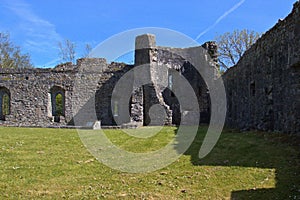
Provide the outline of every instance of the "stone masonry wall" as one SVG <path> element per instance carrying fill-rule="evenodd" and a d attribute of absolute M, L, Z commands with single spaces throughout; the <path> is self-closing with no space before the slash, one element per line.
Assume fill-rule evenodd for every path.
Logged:
<path fill-rule="evenodd" d="M 292 13 L 283 20 L 279 20 L 277 24 L 260 38 L 244 55 L 240 60 L 237 65 L 228 70 L 224 75 L 223 78 L 226 85 L 228 105 L 227 122 L 227 126 L 243 129 L 255 129 L 269 131 L 276 131 L 290 133 L 300 133 L 300 3 L 296 2 Z"/>
<path fill-rule="evenodd" d="M 62 88 L 65 92 L 65 97 L 66 101 L 64 119 L 61 120 L 61 124 L 66 124 L 71 118 L 71 97 L 70 93 L 72 89 L 72 81 L 74 77 L 74 71 L 64 68 L 64 71 L 58 67 L 53 69 L 1 69 L 0 74 L 0 88 L 6 88 L 10 93 L 10 114 L 5 116 L 5 121 L 1 121 L 1 123 L 18 126 L 42 126 L 54 124 L 51 107 L 51 99 L 50 95 L 51 89 L 55 86 Z"/>
<path fill-rule="evenodd" d="M 198 100 L 200 114 L 200 123 L 208 123 L 210 118 L 210 102 L 208 89 L 205 82 L 199 73 L 189 61 L 193 60 L 191 56 L 202 56 L 207 53 L 212 57 L 212 68 L 216 67 L 217 63 L 216 60 L 217 48 L 214 42 L 207 42 L 202 47 L 180 48 L 175 48 L 156 46 L 154 35 L 146 34 L 141 36 L 137 37 L 136 41 L 135 62 L 136 66 L 147 64 L 149 69 L 147 73 L 152 84 L 143 87 L 143 94 L 144 104 L 141 105 L 136 102 L 134 102 L 140 113 L 144 113 L 144 124 L 148 125 L 151 121 L 149 115 L 149 110 L 153 105 L 157 104 L 165 108 L 166 116 L 165 124 L 180 124 L 182 115 L 183 113 L 187 113 L 191 116 L 199 113 L 193 113 L 195 109 L 193 104 L 186 104 L 184 108 L 178 101 L 178 96 L 182 87 L 181 83 L 174 77 L 181 76 L 191 85 Z M 205 64 L 203 68 L 207 67 Z M 215 77 L 211 77 L 212 80 Z"/>
<path fill-rule="evenodd" d="M 196 47 L 181 49 L 179 48 L 174 48 L 158 47 L 158 67 L 166 66 L 168 69 L 167 75 L 175 76 L 176 74 L 181 75 L 187 80 L 193 89 L 196 96 L 198 100 L 199 109 L 200 113 L 200 123 L 208 123 L 210 116 L 210 100 L 208 88 L 206 84 L 201 75 L 189 61 L 189 51 L 193 49 Z M 181 108 L 178 101 L 176 97 L 173 93 L 181 87 L 180 83 L 179 83 L 174 80 L 172 82 L 172 90 L 167 90 L 163 91 L 163 95 L 166 102 L 171 108 L 173 112 L 173 123 L 178 124 L 182 110 L 193 110 L 193 108 Z M 215 55 L 216 51 L 212 54 Z M 196 48 L 202 48 L 203 47 L 197 47 Z"/>
<path fill-rule="evenodd" d="M 90 58 L 78 59 L 76 64 L 68 63 L 59 65 L 52 69 L 0 69 L 0 100 L 2 101 L 3 94 L 8 93 L 10 97 L 10 113 L 0 117 L 0 124 L 19 126 L 39 126 L 43 127 L 54 126 L 74 125 L 79 126 L 90 126 L 96 121 L 101 121 L 101 125 L 116 125 L 116 120 L 120 124 L 134 123 L 140 125 L 179 124 L 181 120 L 181 116 L 182 112 L 189 112 L 190 117 L 193 110 L 193 105 L 187 103 L 184 109 L 179 103 L 176 97 L 171 90 L 167 88 L 170 80 L 170 75 L 181 74 L 187 79 L 194 90 L 200 105 L 201 122 L 209 122 L 209 99 L 208 90 L 205 83 L 199 74 L 187 60 L 191 58 L 193 50 L 200 50 L 204 53 L 208 50 L 213 50 L 208 43 L 205 46 L 206 50 L 201 47 L 194 47 L 185 49 L 161 47 L 156 46 L 155 41 L 155 36 L 146 34 L 137 38 L 135 57 L 135 66 L 146 64 L 147 73 L 143 74 L 136 70 L 132 76 L 126 83 L 126 88 L 132 88 L 132 94 L 130 102 L 118 100 L 122 98 L 122 94 L 117 94 L 116 99 L 112 99 L 113 90 L 118 82 L 124 74 L 133 69 L 134 65 L 127 65 L 123 63 L 107 63 L 105 59 L 101 58 Z M 150 120 L 149 109 L 155 104 L 159 105 L 165 110 L 166 116 Z M 56 114 L 56 94 L 62 94 L 63 98 L 63 113 L 59 116 Z M 181 85 L 174 80 L 173 81 L 172 91 L 176 91 Z M 144 77 L 148 79 L 149 84 L 141 86 L 138 80 L 144 80 Z M 130 112 L 130 117 L 120 117 L 120 113 Z"/>
<path fill-rule="evenodd" d="M 61 125 L 91 126 L 95 121 L 100 120 L 102 125 L 131 124 L 146 125 L 151 124 L 149 113 L 150 108 L 155 104 L 163 108 L 166 114 L 165 119 L 160 118 L 152 123 L 179 124 L 182 116 L 186 122 L 198 115 L 194 110 L 194 105 L 185 102 L 185 107 L 179 104 L 178 97 L 174 93 L 181 88 L 179 83 L 172 79 L 177 76 L 184 77 L 190 84 L 198 100 L 201 122 L 209 123 L 211 112 L 210 104 L 217 103 L 216 98 L 210 97 L 208 85 L 213 85 L 214 81 L 219 80 L 216 73 L 211 73 L 216 68 L 217 54 L 217 48 L 214 42 L 205 43 L 202 47 L 194 47 L 182 49 L 156 46 L 155 36 L 148 34 L 136 37 L 135 66 L 122 63 L 108 63 L 102 58 L 91 58 L 79 59 L 76 64 L 66 63 L 51 69 L 0 69 L 0 125 L 27 126 L 40 126 L 44 127 Z M 266 33 L 246 52 L 237 65 L 228 70 L 223 76 L 226 89 L 227 101 L 227 115 L 226 122 L 227 126 L 246 130 L 251 129 L 292 133 L 300 133 L 300 3 L 296 2 L 291 14 L 284 19 L 279 21 L 273 28 Z M 116 99 L 112 99 L 113 90 L 120 79 L 128 72 L 135 67 L 146 64 L 147 70 L 142 75 L 138 69 L 128 77 L 129 81 L 123 87 L 129 89 L 131 97 L 129 102 L 119 101 L 125 96 L 121 93 L 116 94 Z M 63 114 L 57 114 L 55 98 L 58 93 L 63 95 Z M 7 95 L 11 98 L 9 103 L 10 113 L 3 112 L 2 103 Z M 150 83 L 141 87 L 140 82 L 145 77 Z M 120 117 L 120 113 L 130 113 L 130 116 L 126 117 Z M 195 65 L 203 67 L 195 69 Z M 208 59 L 207 53 L 213 59 Z M 183 98 L 186 102 L 189 98 Z"/>
<path fill-rule="evenodd" d="M 103 125 L 114 125 L 115 123 L 111 112 L 111 97 L 112 89 L 121 76 L 133 66 L 120 63 L 115 63 L 107 64 L 105 59 L 97 58 L 78 59 L 76 65 L 69 63 L 63 64 L 51 69 L 0 69 L 0 91 L 9 91 L 10 101 L 10 113 L 5 116 L 5 120 L 0 120 L 0 124 L 18 126 L 42 126 L 40 127 L 55 126 L 73 125 L 80 126 L 88 126 L 100 119 Z M 56 93 L 59 89 L 64 95 L 64 115 L 59 117 L 59 122 L 56 122 L 54 113 L 52 109 L 54 105 L 55 98 L 51 93 Z"/>

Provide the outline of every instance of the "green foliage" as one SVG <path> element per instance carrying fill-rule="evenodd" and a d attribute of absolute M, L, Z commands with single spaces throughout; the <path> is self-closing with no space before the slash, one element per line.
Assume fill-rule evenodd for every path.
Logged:
<path fill-rule="evenodd" d="M 27 54 L 22 54 L 20 48 L 21 47 L 16 46 L 11 42 L 9 34 L 0 32 L 0 68 L 31 68 L 32 66 L 30 59 L 30 56 Z"/>
<path fill-rule="evenodd" d="M 95 160 L 83 145 L 76 130 L 64 129 L 49 129 L 0 127 L 0 199 L 122 199 L 235 199 L 300 199 L 300 185 L 299 174 L 300 169 L 299 144 L 297 138 L 289 135 L 270 133 L 244 133 L 224 131 L 215 148 L 205 159 L 199 160 L 198 152 L 208 127 L 200 127 L 197 137 L 187 152 L 179 159 L 168 167 L 151 173 L 131 174 L 121 172 L 111 169 Z M 165 127 L 156 135 L 147 139 L 142 139 L 129 136 L 119 130 L 104 130 L 108 138 L 119 147 L 136 153 L 141 152 L 153 151 L 163 147 L 176 135 L 176 127 Z M 137 129 L 137 131 L 145 131 L 148 127 Z M 85 130 L 87 134 L 92 130 Z"/>
<path fill-rule="evenodd" d="M 219 62 L 222 70 L 227 69 L 236 64 L 237 64 L 238 60 L 243 56 L 244 52 L 250 48 L 258 39 L 258 38 L 262 35 L 256 32 L 245 29 L 243 30 L 235 30 L 232 32 L 227 32 L 222 35 L 219 35 L 215 37 L 215 42 L 216 40 L 218 46 Z"/>
<path fill-rule="evenodd" d="M 10 112 L 9 107 L 10 109 L 10 102 L 8 94 L 4 94 L 2 100 L 2 111 L 3 113 L 1 114 L 6 115 L 8 115 Z"/>
<path fill-rule="evenodd" d="M 58 93 L 60 94 L 57 94 L 55 98 L 56 102 L 55 101 L 56 105 L 55 103 L 56 107 L 56 116 L 62 116 L 63 114 L 63 108 L 64 110 L 63 102 L 63 98 L 62 94 Z"/>
<path fill-rule="evenodd" d="M 89 58 L 90 55 L 88 54 L 90 54 L 92 50 L 92 46 L 88 43 L 85 44 L 85 50 L 84 48 L 85 51 L 83 55 L 84 58 Z"/>

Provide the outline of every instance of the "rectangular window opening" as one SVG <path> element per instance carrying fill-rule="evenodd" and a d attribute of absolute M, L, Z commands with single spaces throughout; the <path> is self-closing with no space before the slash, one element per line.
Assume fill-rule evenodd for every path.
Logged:
<path fill-rule="evenodd" d="M 250 96 L 253 96 L 254 98 L 256 91 L 255 87 L 255 83 L 253 80 L 250 84 Z"/>

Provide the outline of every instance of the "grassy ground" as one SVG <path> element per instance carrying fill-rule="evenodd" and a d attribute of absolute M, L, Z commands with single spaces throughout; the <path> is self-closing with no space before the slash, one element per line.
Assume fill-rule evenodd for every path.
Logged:
<path fill-rule="evenodd" d="M 181 158 L 166 168 L 154 172 L 141 174 L 129 174 L 113 170 L 95 160 L 83 146 L 76 130 L 27 128 L 10 128 L 0 127 L 0 199 L 100 199 L 104 198 L 111 199 L 300 199 L 300 165 L 299 138 L 290 136 L 271 133 L 243 133 L 224 131 L 216 147 L 205 159 L 199 160 L 197 156 L 206 128 L 200 127 L 198 135 L 191 147 Z M 118 130 L 106 130 L 107 136 L 121 148 L 137 152 L 143 152 L 157 149 L 165 145 L 175 134 L 176 128 L 166 127 L 158 134 L 148 139 L 139 139 L 130 137 Z"/>

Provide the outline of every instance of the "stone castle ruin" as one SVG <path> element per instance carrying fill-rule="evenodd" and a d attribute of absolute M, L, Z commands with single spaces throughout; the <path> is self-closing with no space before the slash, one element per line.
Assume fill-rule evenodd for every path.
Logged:
<path fill-rule="evenodd" d="M 179 54 L 189 55 L 189 51 L 200 50 L 205 54 L 208 50 L 215 59 L 217 50 L 215 43 L 206 43 L 203 45 L 207 50 L 202 47 L 195 47 L 184 49 L 175 48 L 157 47 L 155 43 L 155 36 L 147 34 L 136 37 L 135 65 L 129 65 L 122 63 L 107 63 L 105 59 L 99 58 L 88 58 L 78 59 L 76 65 L 69 63 L 59 65 L 52 69 L 1 69 L 0 76 L 1 105 L 5 104 L 3 96 L 5 95 L 9 97 L 9 110 L 3 110 L 4 106 L 1 107 L 1 124 L 17 126 L 63 126 L 68 125 L 85 126 L 89 126 L 96 121 L 100 121 L 103 126 L 115 126 L 122 113 L 127 111 L 131 114 L 126 118 L 122 118 L 120 123 L 123 124 L 134 122 L 135 125 L 166 125 L 179 124 L 181 120 L 181 112 L 179 103 L 176 97 L 172 91 L 165 87 L 176 88 L 176 81 L 172 82 L 174 78 L 172 77 L 173 73 L 178 72 L 186 78 L 196 92 L 198 101 L 200 106 L 201 122 L 208 123 L 209 119 L 209 96 L 205 83 L 199 74 L 195 71 L 190 63 Z M 115 99 L 112 99 L 113 90 L 122 77 L 128 72 L 136 67 L 143 65 L 149 70 L 141 72 L 137 70 L 131 74 L 125 85 L 132 89 L 125 92 L 130 95 L 127 102 L 121 99 L 123 94 Z M 159 105 L 166 111 L 166 116 L 162 119 L 155 119 L 157 116 L 151 120 L 149 111 L 152 106 L 157 104 Z M 135 88 L 134 84 L 135 80 L 145 80 L 148 79 L 148 84 Z M 216 59 L 210 67 L 214 68 L 216 64 Z M 62 102 L 58 105 L 58 94 Z M 158 82 L 164 82 L 162 87 Z M 163 65 L 168 67 L 163 68 Z"/>
<path fill-rule="evenodd" d="M 293 11 L 283 20 L 279 20 L 277 24 L 262 36 L 244 55 L 240 60 L 237 65 L 228 70 L 223 77 L 225 83 L 228 102 L 227 126 L 243 129 L 253 129 L 291 133 L 300 133 L 300 4 L 298 0 L 294 5 Z"/>
<path fill-rule="evenodd" d="M 76 64 L 68 63 L 59 65 L 52 69 L 0 69 L 0 124 L 15 126 L 38 126 L 42 127 L 57 126 L 92 126 L 96 121 L 100 121 L 102 126 L 111 126 L 122 125 L 126 127 L 134 127 L 144 125 L 177 125 L 186 120 L 200 114 L 200 123 L 209 123 L 211 112 L 211 102 L 210 91 L 207 85 L 207 80 L 202 77 L 190 61 L 198 57 L 206 58 L 208 64 L 203 66 L 203 70 L 215 70 L 217 65 L 217 45 L 213 42 L 208 42 L 200 47 L 178 48 L 161 47 L 157 46 L 153 35 L 146 34 L 136 37 L 135 64 L 131 65 L 116 62 L 108 63 L 102 58 L 88 58 L 78 59 Z M 279 22 L 259 39 L 244 55 L 237 65 L 228 70 L 222 77 L 225 85 L 227 97 L 227 107 L 226 126 L 242 129 L 253 129 L 269 131 L 277 131 L 289 133 L 300 133 L 300 18 L 300 5 L 297 1 L 291 14 Z M 176 91 L 180 86 L 176 80 L 178 74 L 187 80 L 194 92 L 199 106 L 196 114 L 192 104 L 185 106 L 180 105 Z M 127 84 L 121 84 L 121 90 L 130 91 L 125 94 L 113 91 L 125 75 Z M 164 111 L 164 115 L 151 116 L 151 110 L 156 104 Z M 145 65 L 147 73 L 139 73 L 139 67 Z M 218 79 L 216 72 L 210 79 Z M 148 80 L 144 86 L 140 80 Z M 134 69 L 134 73 L 128 73 Z"/>

